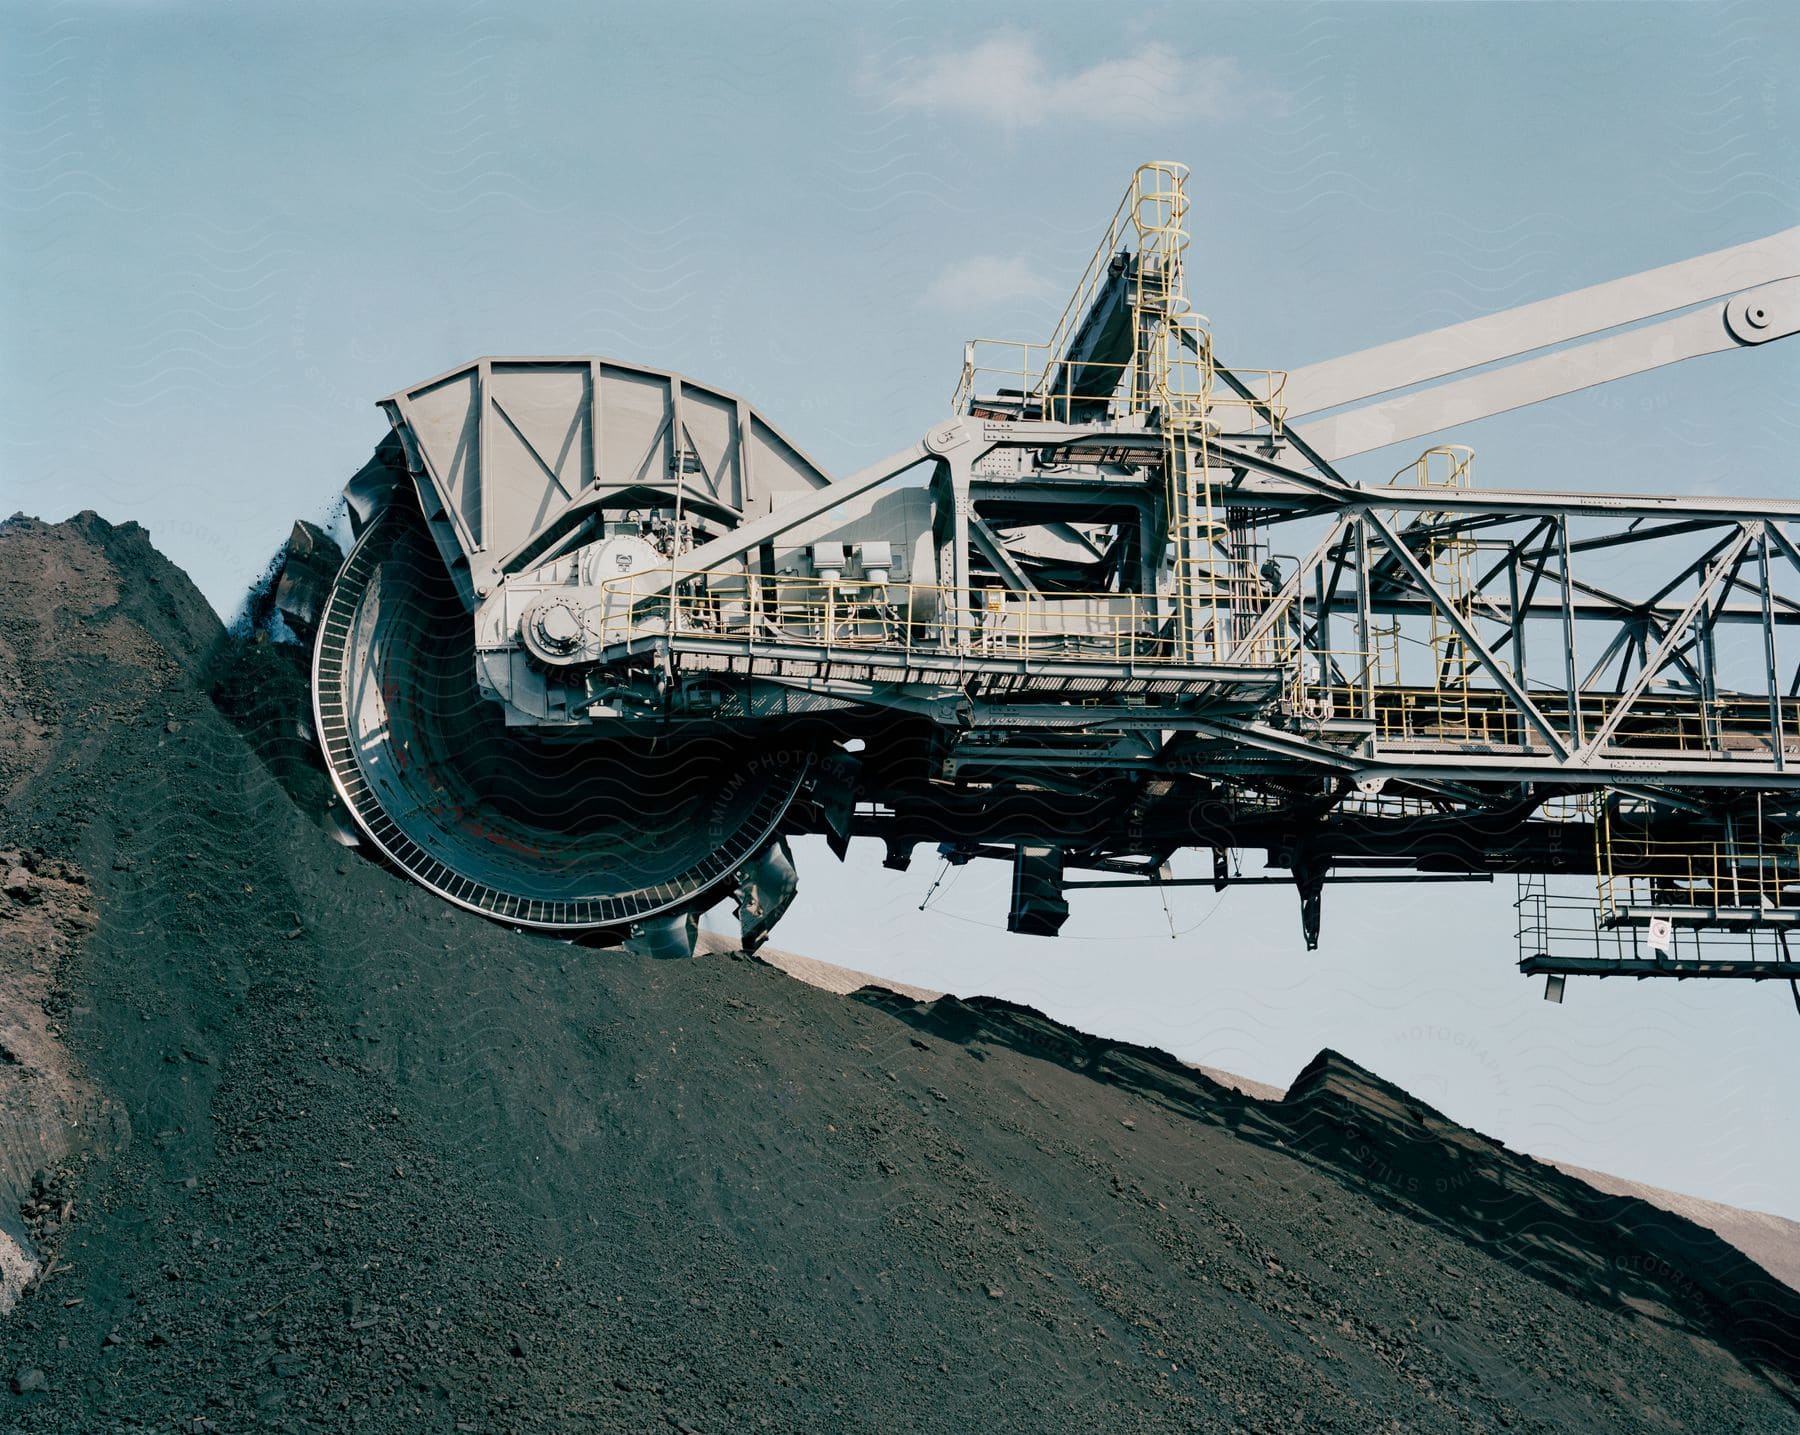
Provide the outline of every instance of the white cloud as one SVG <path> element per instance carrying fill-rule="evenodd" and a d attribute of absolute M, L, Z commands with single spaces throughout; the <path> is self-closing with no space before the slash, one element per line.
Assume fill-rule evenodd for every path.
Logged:
<path fill-rule="evenodd" d="M 1025 259 L 1021 257 L 980 256 L 953 262 L 947 265 L 926 288 L 922 297 L 925 303 L 940 307 L 961 310 L 1045 297 L 1053 292 L 1054 286 Z"/>
<path fill-rule="evenodd" d="M 1165 43 L 1151 43 L 1124 57 L 1101 60 L 1083 69 L 1055 72 L 1040 50 L 1036 36 L 1003 29 L 962 50 L 942 51 L 905 70 L 885 86 L 889 100 L 902 108 L 965 115 L 1017 131 L 1061 120 L 1128 127 L 1218 117 L 1240 107 L 1280 107 L 1285 98 L 1252 82 L 1233 58 L 1184 55 Z"/>

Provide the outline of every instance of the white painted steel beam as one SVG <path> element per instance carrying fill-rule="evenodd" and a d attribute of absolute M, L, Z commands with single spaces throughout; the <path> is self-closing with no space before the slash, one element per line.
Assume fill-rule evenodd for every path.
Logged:
<path fill-rule="evenodd" d="M 1761 239 L 1492 314 L 1290 371 L 1283 393 L 1290 421 L 1327 410 L 1699 304 L 1800 274 L 1800 226 Z"/>

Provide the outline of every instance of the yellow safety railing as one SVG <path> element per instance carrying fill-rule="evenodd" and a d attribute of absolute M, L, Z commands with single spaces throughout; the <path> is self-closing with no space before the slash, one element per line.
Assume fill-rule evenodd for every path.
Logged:
<path fill-rule="evenodd" d="M 1335 653 L 1345 682 L 1307 675 L 1323 671 L 1310 648 L 1305 656 L 1311 667 L 1296 677 L 1296 695 L 1339 716 L 1367 717 L 1375 723 L 1375 737 L 1384 742 L 1447 743 L 1540 748 L 1545 741 L 1502 689 L 1485 678 L 1456 689 L 1433 684 L 1404 684 L 1394 679 L 1388 657 L 1379 642 L 1366 667 L 1354 649 Z M 1609 748 L 1716 758 L 1736 756 L 1767 759 L 1771 749 L 1768 699 L 1760 694 L 1706 700 L 1680 694 L 1666 697 L 1640 697 L 1609 744 Z M 1554 732 L 1569 737 L 1566 697 L 1558 691 L 1534 692 L 1538 709 Z M 1582 695 L 1583 724 L 1589 732 L 1606 720 L 1620 700 L 1620 694 L 1587 692 Z M 1784 732 L 1792 732 L 1800 721 L 1800 699 L 1784 698 L 1781 705 Z M 1790 739 L 1786 744 L 1788 756 L 1800 756 L 1800 746 Z"/>
<path fill-rule="evenodd" d="M 979 417 L 1021 418 L 1039 421 L 1068 422 L 1073 414 L 1099 411 L 1109 420 L 1147 411 L 1144 396 L 1135 385 L 1136 363 L 1083 363 L 1080 374 L 1066 365 L 1047 365 L 1044 356 L 1052 352 L 1048 345 L 1034 342 L 983 338 L 970 340 L 965 347 L 965 365 L 952 403 L 956 412 L 972 412 Z M 1202 416 L 1197 398 L 1205 392 L 1204 362 L 1199 355 L 1184 353 L 1169 362 L 1178 395 L 1190 394 L 1196 397 L 1182 400 L 1182 411 L 1197 422 Z M 1076 379 L 1092 372 L 1113 378 L 1102 393 L 1098 386 L 1076 390 Z"/>
<path fill-rule="evenodd" d="M 1148 411 L 1147 397 L 1133 387 L 1136 364 L 1085 363 L 1082 371 L 1113 374 L 1115 380 L 1106 392 L 1076 391 L 1077 372 L 1066 366 L 1055 366 L 1047 380 L 1044 371 L 1049 345 L 1035 342 L 982 337 L 967 341 L 963 368 L 953 398 L 953 412 L 989 418 L 1020 418 L 1038 421 L 1067 422 L 1072 412 L 1101 412 L 1109 421 Z M 1205 424 L 1211 433 L 1263 438 L 1280 437 L 1286 426 L 1285 370 L 1232 370 L 1251 392 L 1249 399 L 1214 387 L 1208 376 L 1210 359 L 1183 349 L 1168 359 L 1166 373 L 1171 382 L 1170 399 L 1178 422 Z"/>
<path fill-rule="evenodd" d="M 1404 476 L 1414 486 L 1454 488 L 1470 486 L 1472 479 L 1473 450 L 1469 446 L 1448 444 L 1433 446 L 1423 451 L 1417 459 L 1398 470 L 1388 481 L 1390 486 L 1397 484 Z"/>
<path fill-rule="evenodd" d="M 1357 650 L 1308 648 L 1295 662 L 1290 693 L 1295 711 L 1302 717 L 1317 721 L 1366 717 L 1371 707 L 1375 675 L 1374 665 L 1367 655 Z"/>
<path fill-rule="evenodd" d="M 1173 576 L 1171 603 L 1175 644 L 1189 662 L 1221 661 L 1267 606 L 1270 596 L 1259 574 L 1254 550 L 1238 541 L 1216 493 L 1226 468 L 1214 461 L 1213 442 L 1221 434 L 1279 434 L 1285 423 L 1285 373 L 1261 370 L 1239 379 L 1250 394 L 1217 393 L 1211 340 L 1202 317 L 1191 313 L 1182 274 L 1188 245 L 1186 167 L 1168 161 L 1139 166 L 1045 344 L 983 339 L 969 341 L 953 401 L 956 411 L 980 417 L 1067 421 L 1079 417 L 1153 416 L 1162 440 Z M 1125 362 L 1069 364 L 1068 357 L 1104 286 L 1128 274 L 1132 352 Z M 1268 645 L 1279 648 L 1283 625 Z"/>
<path fill-rule="evenodd" d="M 1708 699 L 1686 692 L 1651 692 L 1638 696 L 1612 736 L 1608 746 L 1665 750 L 1698 756 L 1737 752 L 1769 754 L 1773 746 L 1770 699 L 1764 694 L 1731 694 Z M 1590 731 L 1608 721 L 1621 701 L 1620 693 L 1582 693 L 1583 715 Z M 1792 755 L 1799 751 L 1792 736 L 1800 719 L 1800 699 L 1783 697 L 1778 702 L 1785 751 Z"/>
<path fill-rule="evenodd" d="M 1374 681 L 1377 686 L 1398 686 L 1400 682 L 1400 658 L 1401 624 L 1396 616 L 1391 622 L 1384 624 L 1371 620 L 1370 626 L 1371 656 L 1375 669 Z"/>
<path fill-rule="evenodd" d="M 1052 366 L 1066 353 L 1128 239 L 1136 243 L 1137 278 L 1133 308 L 1169 315 L 1186 315 L 1188 307 L 1182 281 L 1183 258 L 1189 241 L 1184 224 L 1188 206 L 1184 188 L 1187 167 L 1167 160 L 1139 165 L 1052 332 L 1039 386 L 1049 386 Z M 1152 366 L 1139 364 L 1131 392 L 1139 400 L 1158 387 Z"/>
<path fill-rule="evenodd" d="M 997 587 L 975 589 L 967 606 L 957 604 L 955 590 L 945 586 L 676 571 L 659 568 L 603 582 L 604 608 L 598 624 L 602 644 L 661 635 L 739 639 L 747 643 L 811 648 L 826 653 L 881 650 L 912 656 L 966 655 L 1164 664 L 1205 662 L 1231 648 L 1228 634 L 1196 658 L 1178 644 L 1170 599 L 1154 595 L 1123 593 L 1025 593 Z M 1271 638 L 1266 651 L 1275 654 L 1279 640 Z"/>
<path fill-rule="evenodd" d="M 1252 393 L 1249 398 L 1214 388 L 1208 405 L 1207 422 L 1210 432 L 1222 435 L 1272 436 L 1278 439 L 1284 434 L 1288 406 L 1285 391 L 1288 376 L 1287 371 L 1233 368 L 1231 372 Z"/>
<path fill-rule="evenodd" d="M 1590 791 L 1553 795 L 1545 799 L 1537 809 L 1537 816 L 1546 821 L 1565 823 L 1596 824 L 1599 820 L 1599 812 L 1604 800 L 1604 793 Z"/>
<path fill-rule="evenodd" d="M 965 345 L 965 363 L 953 396 L 954 412 L 965 413 L 989 385 L 1022 403 L 1028 417 L 1046 419 L 1067 415 L 1069 401 L 1105 402 L 1109 416 L 1177 407 L 1179 421 L 1201 422 L 1209 405 L 1237 411 L 1212 420 L 1229 431 L 1257 432 L 1284 419 L 1283 373 L 1259 371 L 1260 407 L 1235 395 L 1218 400 L 1212 395 L 1210 341 L 1203 318 L 1192 313 L 1184 286 L 1184 262 L 1190 240 L 1187 230 L 1186 166 L 1168 160 L 1141 164 L 1112 215 L 1045 344 L 978 338 Z M 1131 360 L 1115 365 L 1082 364 L 1083 374 L 1112 369 L 1116 380 L 1107 394 L 1073 393 L 1074 376 L 1063 362 L 1100 292 L 1124 261 L 1136 266 L 1131 292 L 1134 348 Z"/>
<path fill-rule="evenodd" d="M 1460 532 L 1431 537 L 1420 556 L 1433 582 L 1465 624 L 1473 626 L 1475 591 L 1474 561 L 1480 545 Z M 1481 665 L 1449 618 L 1434 604 L 1430 613 L 1427 642 L 1432 657 L 1433 686 L 1448 695 L 1464 693 Z M 1390 485 L 1405 477 L 1415 486 L 1454 489 L 1468 486 L 1472 480 L 1473 450 L 1463 445 L 1439 445 L 1426 449 L 1413 463 L 1403 467 L 1390 480 Z M 1415 523 L 1428 526 L 1445 520 L 1449 514 L 1428 512 L 1418 515 Z"/>
<path fill-rule="evenodd" d="M 1378 739 L 1384 742 L 1446 742 L 1496 747 L 1541 745 L 1541 737 L 1496 689 L 1485 694 L 1502 700 L 1484 704 L 1477 696 L 1431 688 L 1376 688 L 1371 715 Z"/>
<path fill-rule="evenodd" d="M 1726 909 L 1745 915 L 1800 905 L 1800 842 L 1777 840 L 1751 817 L 1743 820 L 1749 832 L 1729 840 L 1655 840 L 1622 830 L 1609 804 L 1601 804 L 1596 831 L 1598 901 L 1604 920 L 1655 907 Z"/>

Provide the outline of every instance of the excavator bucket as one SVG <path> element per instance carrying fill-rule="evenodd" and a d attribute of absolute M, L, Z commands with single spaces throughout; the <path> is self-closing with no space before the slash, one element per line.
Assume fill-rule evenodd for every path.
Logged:
<path fill-rule="evenodd" d="M 312 638 L 343 556 L 338 544 L 319 526 L 304 520 L 297 520 L 279 560 L 280 568 L 273 594 L 273 606 L 293 632 L 305 642 Z"/>

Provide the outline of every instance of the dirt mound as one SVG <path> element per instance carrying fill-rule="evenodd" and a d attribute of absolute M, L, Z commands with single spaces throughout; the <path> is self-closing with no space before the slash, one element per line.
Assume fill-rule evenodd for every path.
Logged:
<path fill-rule="evenodd" d="M 42 853 L 0 850 L 0 1139 L 0 1315 L 11 1309 L 26 1283 L 40 1272 L 34 1253 L 49 1225 L 63 1218 L 61 1201 L 47 1202 L 50 1169 L 76 1151 L 105 1149 L 115 1143 L 114 1120 L 118 1115 L 92 1083 L 80 1077 L 61 1038 L 61 1024 L 71 1014 L 65 985 L 81 940 L 95 923 L 83 873 Z"/>
<path fill-rule="evenodd" d="M 251 665 L 286 683 L 274 657 L 221 657 L 219 624 L 137 530 L 83 521 L 0 525 L 0 693 L 34 724 L 0 751 L 5 843 L 85 873 L 97 922 L 59 976 L 73 1071 L 129 1115 L 129 1137 L 24 1195 L 52 1266 L 0 1326 L 18 1395 L 0 1394 L 0 1430 L 792 1430 L 1787 1429 L 1796 1420 L 1800 1305 L 1711 1235 L 1639 1202 L 1581 1203 L 1568 1180 L 1461 1130 L 1341 1059 L 1323 1056 L 1280 1104 L 1252 1100 L 1157 1052 L 1091 1038 L 1007 1003 L 833 995 L 731 953 L 667 965 L 511 933 L 457 911 L 338 847 L 260 759 L 287 741 Z M 255 748 L 207 697 L 213 688 L 256 738 Z"/>

